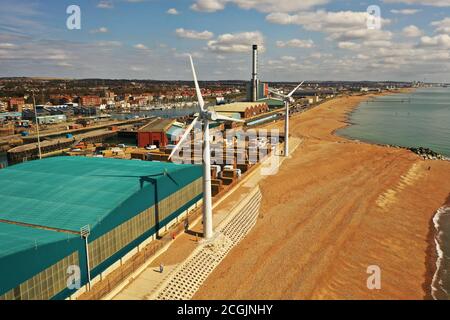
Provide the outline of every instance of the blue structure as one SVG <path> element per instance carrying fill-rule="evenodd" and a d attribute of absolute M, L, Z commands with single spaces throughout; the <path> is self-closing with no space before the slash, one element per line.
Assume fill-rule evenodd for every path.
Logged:
<path fill-rule="evenodd" d="M 19 164 L 0 171 L 0 264 L 2 271 L 0 275 L 0 299 L 64 299 L 76 292 L 67 287 L 68 271 L 70 266 L 78 266 L 81 273 L 81 285 L 88 283 L 88 269 L 91 279 L 100 274 L 142 242 L 152 236 L 202 198 L 202 166 L 100 158 L 68 157 L 56 157 Z M 81 231 L 86 225 L 91 232 L 87 238 L 89 261 L 86 252 L 86 243 Z"/>

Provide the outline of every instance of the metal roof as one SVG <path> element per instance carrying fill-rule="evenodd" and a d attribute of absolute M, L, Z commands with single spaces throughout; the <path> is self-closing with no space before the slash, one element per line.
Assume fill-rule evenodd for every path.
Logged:
<path fill-rule="evenodd" d="M 262 99 L 258 100 L 258 102 L 265 103 L 266 103 L 270 106 L 284 106 L 284 101 L 280 99 L 272 98 L 266 98 Z"/>
<path fill-rule="evenodd" d="M 212 107 L 215 111 L 220 112 L 232 112 L 230 113 L 239 112 L 244 112 L 249 108 L 263 104 L 265 104 L 265 102 L 236 102 L 238 103 L 234 103 L 216 106 Z"/>
<path fill-rule="evenodd" d="M 66 233 L 63 233 L 40 229 L 5 223 L 0 223 L 0 258 L 15 253 L 27 250 L 32 248 L 36 248 L 59 241 L 63 241 L 74 238 L 79 237 L 79 236 Z"/>
<path fill-rule="evenodd" d="M 8 221 L 57 229 L 78 232 L 80 228 L 86 225 L 94 226 L 141 190 L 140 178 L 156 175 L 153 179 L 168 179 L 162 175 L 165 171 L 169 174 L 183 172 L 192 166 L 169 163 L 100 158 L 74 157 L 56 157 L 33 161 L 16 165 L 0 170 L 0 220 Z"/>
<path fill-rule="evenodd" d="M 176 121 L 173 119 L 159 119 L 159 118 L 145 125 L 138 130 L 140 132 L 158 132 L 167 131 Z"/>

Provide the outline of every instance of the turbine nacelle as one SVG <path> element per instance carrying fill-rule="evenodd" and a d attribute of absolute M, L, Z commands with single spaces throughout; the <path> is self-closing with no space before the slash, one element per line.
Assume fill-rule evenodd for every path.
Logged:
<path fill-rule="evenodd" d="M 205 113 L 203 113 L 202 117 L 214 122 L 218 120 L 218 114 L 214 111 L 209 111 Z"/>
<path fill-rule="evenodd" d="M 295 101 L 296 100 L 292 97 L 295 92 L 303 85 L 304 81 L 302 81 L 296 88 L 287 95 L 281 94 L 273 90 L 269 89 L 269 93 L 270 92 L 273 94 L 280 96 L 285 102 L 290 103 L 294 103 Z"/>
<path fill-rule="evenodd" d="M 197 123 L 201 123 L 206 124 L 210 122 L 223 121 L 227 121 L 243 123 L 246 121 L 236 119 L 226 116 L 220 114 L 213 110 L 209 110 L 205 107 L 205 103 L 203 98 L 201 92 L 198 82 L 196 73 L 193 61 L 191 56 L 189 56 L 197 96 L 198 102 L 199 111 L 193 121 L 186 129 L 175 148 L 172 151 L 169 157 L 169 161 L 175 153 L 179 151 L 185 142 L 187 142 L 189 136 L 191 132 Z M 208 137 L 203 137 L 204 141 Z"/>
<path fill-rule="evenodd" d="M 213 235 L 212 201 L 211 188 L 211 163 L 210 159 L 211 153 L 210 144 L 209 125 L 210 121 L 221 121 L 244 122 L 244 121 L 225 116 L 217 113 L 213 110 L 208 110 L 205 105 L 198 82 L 192 58 L 190 55 L 190 60 L 195 86 L 198 102 L 199 112 L 192 122 L 187 128 L 176 146 L 172 151 L 169 157 L 170 160 L 174 154 L 179 151 L 186 142 L 188 142 L 190 133 L 198 122 L 203 122 L 204 131 L 203 138 L 204 153 L 203 154 L 203 230 L 205 239 L 210 240 Z"/>

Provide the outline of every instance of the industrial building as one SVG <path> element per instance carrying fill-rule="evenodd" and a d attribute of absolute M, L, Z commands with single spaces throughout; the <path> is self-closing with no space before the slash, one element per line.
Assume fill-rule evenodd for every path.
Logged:
<path fill-rule="evenodd" d="M 213 107 L 216 112 L 217 112 L 229 115 L 232 114 L 239 114 L 239 118 L 244 120 L 250 118 L 263 114 L 269 111 L 269 107 L 266 103 L 257 101 L 259 102 L 241 102 L 222 105 Z"/>
<path fill-rule="evenodd" d="M 171 139 L 176 136 L 183 127 L 184 125 L 172 119 L 165 119 L 157 118 L 142 127 L 138 131 L 138 146 L 142 148 L 150 145 L 154 145 L 159 148 L 160 147 L 164 147 L 171 143 L 176 143 Z"/>
<path fill-rule="evenodd" d="M 62 123 L 67 121 L 67 119 L 66 115 L 50 115 L 46 116 L 40 116 L 36 119 L 38 119 L 38 124 L 47 124 Z"/>
<path fill-rule="evenodd" d="M 81 274 L 80 280 L 82 286 L 102 276 L 116 267 L 119 260 L 143 242 L 151 241 L 159 230 L 168 226 L 181 217 L 202 198 L 202 166 L 100 158 L 70 157 L 56 157 L 16 165 L 0 171 L 0 202 L 2 206 L 0 213 L 0 300 L 21 299 L 63 299 L 73 296 L 77 290 L 68 288 L 69 267 L 78 266 Z"/>

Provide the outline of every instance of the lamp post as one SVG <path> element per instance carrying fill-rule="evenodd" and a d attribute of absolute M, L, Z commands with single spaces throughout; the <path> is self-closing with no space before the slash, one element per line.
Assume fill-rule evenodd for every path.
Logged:
<path fill-rule="evenodd" d="M 40 140 L 40 135 L 38 119 L 36 104 L 34 91 L 32 91 L 33 105 L 35 116 L 36 127 L 37 133 L 38 145 L 38 149 L 39 159 L 42 159 L 42 154 Z"/>
<path fill-rule="evenodd" d="M 92 289 L 91 288 L 91 284 L 90 267 L 89 255 L 88 238 L 90 234 L 90 227 L 88 224 L 80 229 L 80 234 L 82 239 L 83 238 L 85 241 L 85 246 L 86 260 L 87 270 L 88 290 Z"/>

